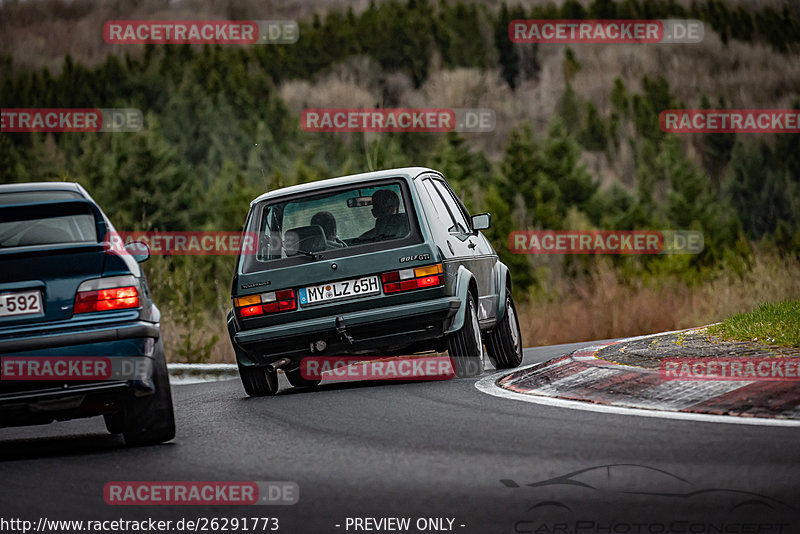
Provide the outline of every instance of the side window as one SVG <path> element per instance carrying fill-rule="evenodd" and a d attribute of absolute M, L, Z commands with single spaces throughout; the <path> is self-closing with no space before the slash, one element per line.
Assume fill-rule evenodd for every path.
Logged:
<path fill-rule="evenodd" d="M 445 184 L 439 180 L 433 180 L 433 183 L 443 199 L 457 225 L 459 230 L 463 233 L 469 233 L 470 227 L 462 210 L 458 202 L 453 195 L 453 194 Z"/>
<path fill-rule="evenodd" d="M 439 219 L 448 227 L 448 231 L 451 232 L 457 231 L 457 225 L 444 201 L 435 188 L 433 184 L 433 180 L 427 178 L 423 180 L 424 187 L 436 210 Z"/>

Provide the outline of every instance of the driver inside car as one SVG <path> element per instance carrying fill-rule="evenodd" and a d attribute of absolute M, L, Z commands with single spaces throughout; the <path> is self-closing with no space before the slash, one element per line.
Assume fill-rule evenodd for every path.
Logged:
<path fill-rule="evenodd" d="M 388 189 L 378 189 L 372 196 L 372 214 L 375 219 L 375 227 L 358 237 L 358 241 L 374 241 L 403 236 L 407 233 L 409 229 L 408 220 L 405 213 L 398 213 L 399 203 L 399 197 L 395 192 Z"/>

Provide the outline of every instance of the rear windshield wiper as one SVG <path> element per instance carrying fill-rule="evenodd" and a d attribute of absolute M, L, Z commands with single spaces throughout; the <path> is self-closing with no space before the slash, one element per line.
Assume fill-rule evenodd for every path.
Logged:
<path fill-rule="evenodd" d="M 322 259 L 322 255 L 320 254 L 309 252 L 302 250 L 298 249 L 295 253 L 296 254 L 300 254 L 307 257 L 311 258 L 314 261 L 318 261 L 318 260 Z"/>

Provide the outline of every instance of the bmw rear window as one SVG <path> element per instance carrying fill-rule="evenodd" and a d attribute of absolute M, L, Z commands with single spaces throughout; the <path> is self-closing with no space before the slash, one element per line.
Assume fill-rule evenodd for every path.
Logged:
<path fill-rule="evenodd" d="M 75 243 L 97 243 L 98 239 L 94 216 L 87 209 L 87 214 L 80 213 L 67 215 L 49 216 L 45 213 L 38 217 L 32 218 L 26 217 L 25 220 L 0 222 L 0 248 L 6 248 Z"/>
<path fill-rule="evenodd" d="M 336 258 L 364 252 L 389 248 L 420 242 L 412 205 L 404 182 L 395 180 L 340 187 L 290 197 L 267 200 L 253 207 L 248 222 L 247 233 L 257 233 L 258 246 L 256 254 L 242 255 L 241 272 L 255 272 L 278 266 L 304 263 L 322 254 L 327 258 Z"/>

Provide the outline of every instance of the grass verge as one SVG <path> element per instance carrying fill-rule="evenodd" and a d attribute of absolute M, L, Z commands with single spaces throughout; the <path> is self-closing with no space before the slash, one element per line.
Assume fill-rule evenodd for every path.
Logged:
<path fill-rule="evenodd" d="M 800 347 L 800 300 L 786 300 L 778 303 L 765 303 L 750 312 L 735 315 L 709 328 L 709 333 L 728 339 L 747 341 L 759 341 L 773 345 L 783 346 Z"/>

